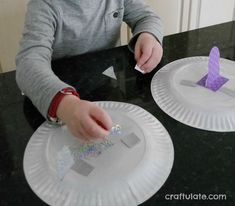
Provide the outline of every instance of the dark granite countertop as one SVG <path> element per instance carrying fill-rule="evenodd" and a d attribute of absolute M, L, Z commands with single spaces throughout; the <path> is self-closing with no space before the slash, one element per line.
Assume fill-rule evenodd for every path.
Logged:
<path fill-rule="evenodd" d="M 234 153 L 235 145 L 235 132 L 225 133 L 210 132 L 197 129 L 187 126 L 173 119 L 163 112 L 156 104 L 151 96 L 150 87 L 151 78 L 157 70 L 168 63 L 178 59 L 193 56 L 207 56 L 211 48 L 215 45 L 219 47 L 223 58 L 235 60 L 235 22 L 229 22 L 227 23 L 183 33 L 168 36 L 164 38 L 164 56 L 161 63 L 155 71 L 150 74 L 143 75 L 133 69 L 135 62 L 132 55 L 125 46 L 103 51 L 55 61 L 52 65 L 55 72 L 61 79 L 71 84 L 77 88 L 81 94 L 81 98 L 93 101 L 101 100 L 120 101 L 136 104 L 140 106 L 148 111 L 156 117 L 165 127 L 168 131 L 173 141 L 175 152 L 174 164 L 170 176 L 160 190 L 151 198 L 141 205 L 146 206 L 152 206 L 159 205 L 163 206 L 180 205 L 220 205 L 231 206 L 235 205 L 235 157 Z M 17 205 L 46 205 L 33 192 L 26 181 L 23 171 L 23 156 L 26 145 L 34 131 L 44 120 L 27 98 L 23 97 L 15 82 L 15 72 L 0 74 L 0 206 Z M 168 194 L 181 194 L 226 194 L 226 200 L 209 201 L 197 200 L 166 200 L 165 196 Z M 101 74 L 105 70 L 112 65 L 119 80 L 113 80 Z"/>

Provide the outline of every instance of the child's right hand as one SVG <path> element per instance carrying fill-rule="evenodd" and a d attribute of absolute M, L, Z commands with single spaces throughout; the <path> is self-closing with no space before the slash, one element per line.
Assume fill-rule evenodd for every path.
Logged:
<path fill-rule="evenodd" d="M 65 123 L 69 129 L 72 134 L 77 137 L 81 137 L 85 139 L 98 138 L 102 138 L 107 137 L 112 126 L 112 121 L 108 114 L 101 108 L 94 103 L 88 101 L 82 100 L 75 96 L 71 95 L 68 95 L 63 98 L 58 107 L 57 112 L 57 117 L 61 119 L 63 123 Z"/>

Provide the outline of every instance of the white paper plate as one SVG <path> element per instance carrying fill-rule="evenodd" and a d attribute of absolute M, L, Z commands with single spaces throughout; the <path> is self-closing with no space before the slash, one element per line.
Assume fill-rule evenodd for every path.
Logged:
<path fill-rule="evenodd" d="M 224 59 L 220 59 L 220 74 L 230 80 L 216 92 L 210 90 L 194 83 L 200 80 L 203 76 L 207 74 L 208 62 L 208 57 L 193 57 L 177 60 L 165 66 L 156 73 L 153 78 L 151 84 L 151 90 L 153 98 L 162 110 L 175 119 L 187 125 L 205 130 L 222 132 L 231 131 L 235 131 L 235 62 Z"/>
<path fill-rule="evenodd" d="M 49 205 L 78 206 L 128 206 L 137 205 L 145 201 L 157 192 L 165 182 L 172 168 L 174 156 L 174 151 L 172 142 L 169 135 L 165 129 L 157 119 L 145 110 L 137 106 L 125 103 L 117 102 L 98 102 L 97 104 L 104 108 L 111 116 L 114 123 L 118 123 L 122 128 L 122 134 L 111 139 L 114 144 L 97 157 L 85 159 L 85 161 L 93 166 L 94 170 L 87 176 L 83 176 L 71 169 L 62 180 L 58 179 L 56 165 L 58 152 L 65 146 L 73 146 L 81 143 L 78 139 L 71 136 L 66 127 L 53 127 L 44 122 L 32 136 L 26 148 L 24 159 L 24 170 L 26 178 L 33 191 L 44 201 Z M 129 149 L 120 139 L 130 133 L 134 133 L 140 140 L 136 145 Z"/>

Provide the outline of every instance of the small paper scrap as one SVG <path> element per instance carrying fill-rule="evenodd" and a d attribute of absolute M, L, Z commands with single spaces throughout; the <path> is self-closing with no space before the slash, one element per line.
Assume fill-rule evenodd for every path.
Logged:
<path fill-rule="evenodd" d="M 198 85 L 205 87 L 215 92 L 216 91 L 220 89 L 229 79 L 228 79 L 224 77 L 219 74 L 220 70 L 219 59 L 220 61 L 220 53 L 218 48 L 217 47 L 213 47 L 210 52 L 209 58 L 208 69 L 208 74 L 204 76 L 204 77 L 197 82 Z"/>
<path fill-rule="evenodd" d="M 135 69 L 143 74 L 145 74 L 145 71 L 141 69 L 140 68 L 137 64 L 135 67 Z"/>

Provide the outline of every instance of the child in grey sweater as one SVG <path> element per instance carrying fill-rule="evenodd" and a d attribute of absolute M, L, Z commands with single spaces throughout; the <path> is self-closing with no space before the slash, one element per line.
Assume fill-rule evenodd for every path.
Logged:
<path fill-rule="evenodd" d="M 45 118 L 50 119 L 58 118 L 67 125 L 73 135 L 85 138 L 101 138 L 107 136 L 112 125 L 112 121 L 107 113 L 93 103 L 81 99 L 75 95 L 71 86 L 61 81 L 51 70 L 51 60 L 54 59 L 81 54 L 88 52 L 102 50 L 120 45 L 120 30 L 122 21 L 126 22 L 132 30 L 133 36 L 129 43 L 129 47 L 134 53 L 137 64 L 145 73 L 151 72 L 157 65 L 160 61 L 162 56 L 162 48 L 161 44 L 163 36 L 162 31 L 162 24 L 160 18 L 141 0 L 31 0 L 28 5 L 23 35 L 20 45 L 20 50 L 16 58 L 16 79 L 20 88 L 32 101 Z M 55 116 L 50 117 L 50 110 L 55 111 Z M 69 88 L 69 93 L 64 91 Z"/>

